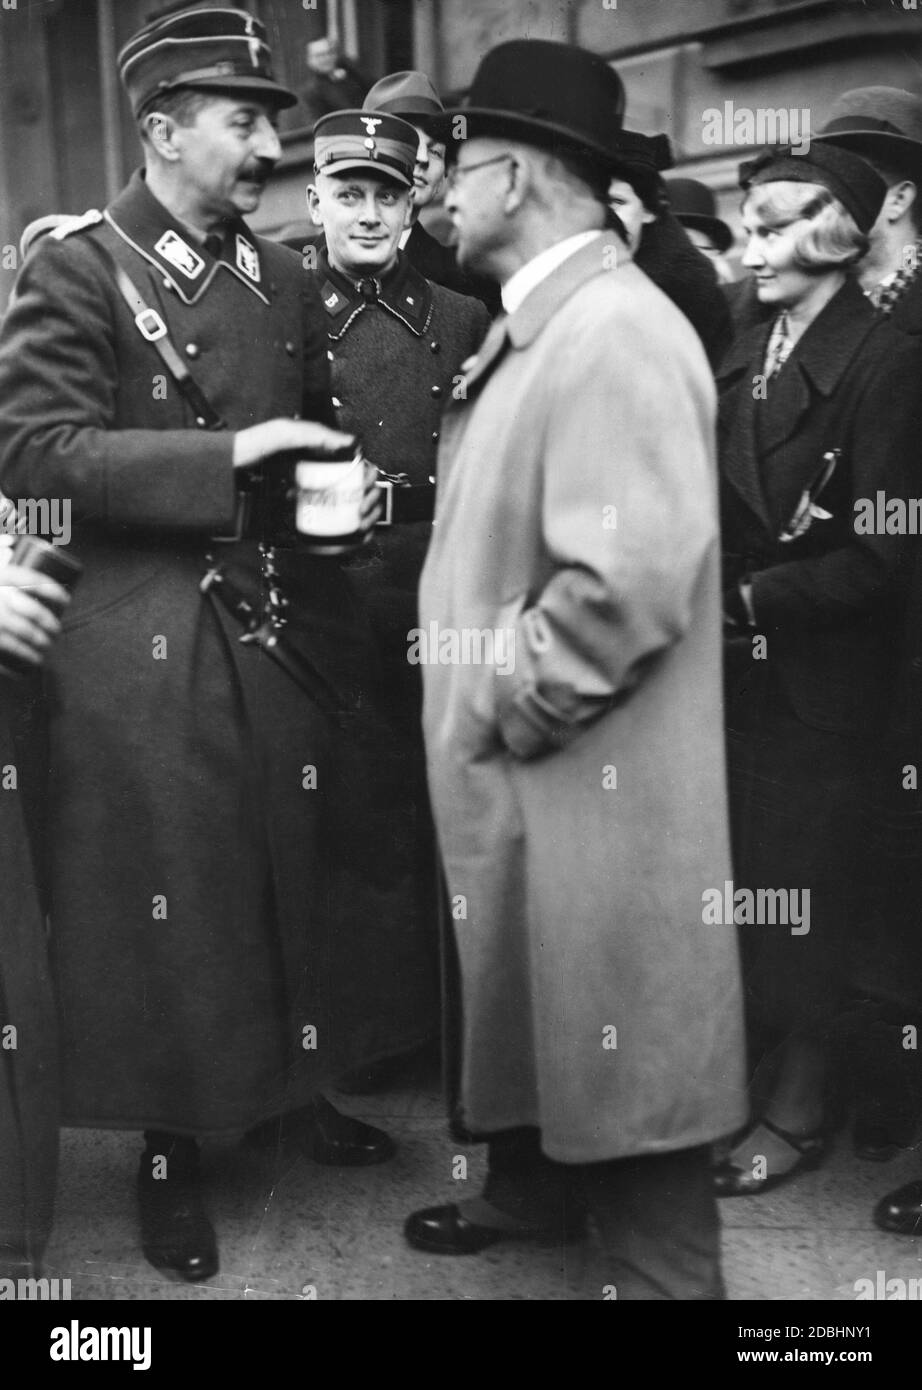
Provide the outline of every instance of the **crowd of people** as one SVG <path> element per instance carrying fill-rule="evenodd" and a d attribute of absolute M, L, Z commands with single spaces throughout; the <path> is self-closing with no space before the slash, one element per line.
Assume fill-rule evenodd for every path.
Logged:
<path fill-rule="evenodd" d="M 0 587 L 0 660 L 32 673 L 4 679 L 4 764 L 18 772 L 20 797 L 2 797 L 5 907 L 0 998 L 20 1037 L 2 1053 L 0 1264 L 36 1271 L 52 1220 L 57 1130 L 71 1125 L 142 1131 L 137 1184 L 141 1247 L 150 1263 L 192 1283 L 215 1275 L 220 1256 L 199 1174 L 200 1141 L 228 1135 L 340 1166 L 384 1163 L 395 1153 L 391 1137 L 334 1109 L 325 1091 L 385 1085 L 403 1059 L 441 1039 L 451 1133 L 487 1145 L 488 1176 L 481 1196 L 408 1214 L 405 1239 L 427 1254 L 471 1255 L 503 1239 L 579 1240 L 593 1221 L 619 1299 L 723 1299 L 718 1198 L 753 1197 L 819 1164 L 850 1114 L 859 1156 L 882 1161 L 913 1144 L 921 1099 L 917 1070 L 920 699 L 922 568 L 911 527 L 887 522 L 913 499 L 918 425 L 922 98 L 882 86 L 845 92 L 807 149 L 753 150 L 741 165 L 742 275 L 731 268 L 734 237 L 703 183 L 672 176 L 669 139 L 625 128 L 625 87 L 611 64 L 575 45 L 513 39 L 484 56 L 463 106 L 447 109 L 424 72 L 390 73 L 370 88 L 328 48 L 315 51 L 314 175 L 305 195 L 318 243 L 273 244 L 247 226 L 281 151 L 276 117 L 298 99 L 274 78 L 264 28 L 244 11 L 194 8 L 151 21 L 118 54 L 145 164 L 106 210 L 36 225 L 0 337 L 0 486 L 8 498 L 66 500 L 81 577 L 73 591 L 9 557 Z M 287 460 L 351 455 L 359 440 L 364 462 L 359 545 L 336 557 L 315 554 L 290 527 Z M 922 1180 L 881 1197 L 873 1218 L 890 1232 L 922 1230 Z M 490 634 L 492 656 L 438 657 L 438 635 Z M 443 201 L 455 233 L 451 248 L 426 231 L 419 214 Z M 409 660 L 412 633 L 431 638 L 428 658 Z"/>

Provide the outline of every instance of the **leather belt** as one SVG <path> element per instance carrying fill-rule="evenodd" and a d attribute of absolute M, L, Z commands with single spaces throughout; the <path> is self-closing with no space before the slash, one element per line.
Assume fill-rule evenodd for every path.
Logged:
<path fill-rule="evenodd" d="M 411 484 L 405 474 L 387 474 L 379 469 L 380 476 L 376 484 L 385 494 L 385 517 L 376 524 L 380 527 L 413 522 L 433 521 L 434 516 L 436 487 L 433 481 L 423 484 Z"/>

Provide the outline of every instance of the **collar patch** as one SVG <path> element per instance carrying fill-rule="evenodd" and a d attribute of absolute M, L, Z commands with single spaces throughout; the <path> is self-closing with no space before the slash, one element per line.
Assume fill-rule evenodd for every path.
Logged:
<path fill-rule="evenodd" d="M 153 250 L 178 269 L 189 279 L 196 279 L 205 268 L 205 260 L 177 233 L 171 229 L 164 232 L 155 245 Z"/>
<path fill-rule="evenodd" d="M 259 284 L 261 277 L 259 258 L 256 248 L 244 237 L 238 232 L 236 238 L 236 266 L 253 281 Z"/>

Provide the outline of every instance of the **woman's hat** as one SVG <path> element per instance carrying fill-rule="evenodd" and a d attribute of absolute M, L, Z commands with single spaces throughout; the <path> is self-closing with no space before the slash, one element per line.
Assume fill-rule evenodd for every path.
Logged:
<path fill-rule="evenodd" d="M 666 189 L 672 212 L 683 226 L 700 230 L 706 234 L 721 253 L 726 252 L 732 245 L 735 238 L 729 225 L 717 217 L 717 205 L 713 191 L 702 182 L 689 178 L 666 179 Z"/>
<path fill-rule="evenodd" d="M 624 117 L 625 89 L 615 70 L 598 55 L 572 45 L 542 40 L 512 40 L 490 50 L 479 64 L 464 105 L 448 110 L 430 122 L 431 131 L 446 142 L 450 159 L 464 138 L 504 136 L 548 149 L 578 152 L 614 169 L 623 159 L 618 140 Z"/>
<path fill-rule="evenodd" d="M 860 231 L 867 234 L 875 222 L 886 196 L 886 184 L 866 160 L 849 150 L 812 140 L 808 154 L 797 154 L 790 145 L 767 151 L 761 155 L 739 165 L 739 182 L 743 190 L 769 182 L 788 181 L 812 183 L 824 186 L 839 200 L 852 216 Z"/>

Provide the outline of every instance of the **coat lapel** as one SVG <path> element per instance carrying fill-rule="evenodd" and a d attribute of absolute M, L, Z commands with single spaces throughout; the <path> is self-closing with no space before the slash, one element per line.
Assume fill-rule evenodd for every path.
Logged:
<path fill-rule="evenodd" d="M 733 487 L 751 510 L 769 530 L 771 525 L 767 503 L 762 487 L 757 439 L 757 411 L 764 402 L 756 401 L 754 376 L 761 367 L 770 328 L 770 324 L 760 324 L 738 337 L 721 365 L 717 378 L 720 398 L 719 417 L 721 472 L 724 481 Z"/>
<path fill-rule="evenodd" d="M 813 480 L 819 460 L 810 459 L 810 477 L 802 476 L 804 461 L 800 450 L 784 447 L 802 431 L 805 420 L 822 399 L 830 399 L 879 318 L 855 281 L 850 279 L 817 316 L 797 343 L 782 370 L 767 386 L 764 400 L 754 398 L 755 379 L 761 372 L 771 323 L 763 324 L 742 335 L 732 347 L 719 370 L 722 475 L 775 536 L 782 513 L 785 521 L 790 513 L 792 503 Z"/>
<path fill-rule="evenodd" d="M 854 281 L 850 279 L 828 303 L 798 341 L 782 371 L 769 385 L 760 416 L 759 433 L 762 452 L 767 455 L 778 449 L 800 429 L 802 419 L 817 395 L 828 398 L 833 394 L 856 353 L 878 320 L 875 310 Z"/>
<path fill-rule="evenodd" d="M 502 313 L 494 322 L 475 358 L 465 365 L 464 389 L 459 398 L 467 401 L 484 386 L 508 347 L 520 350 L 530 345 L 553 316 L 583 283 L 606 270 L 615 269 L 631 260 L 630 254 L 619 241 L 603 233 L 567 259 L 533 290 L 511 317 Z"/>

